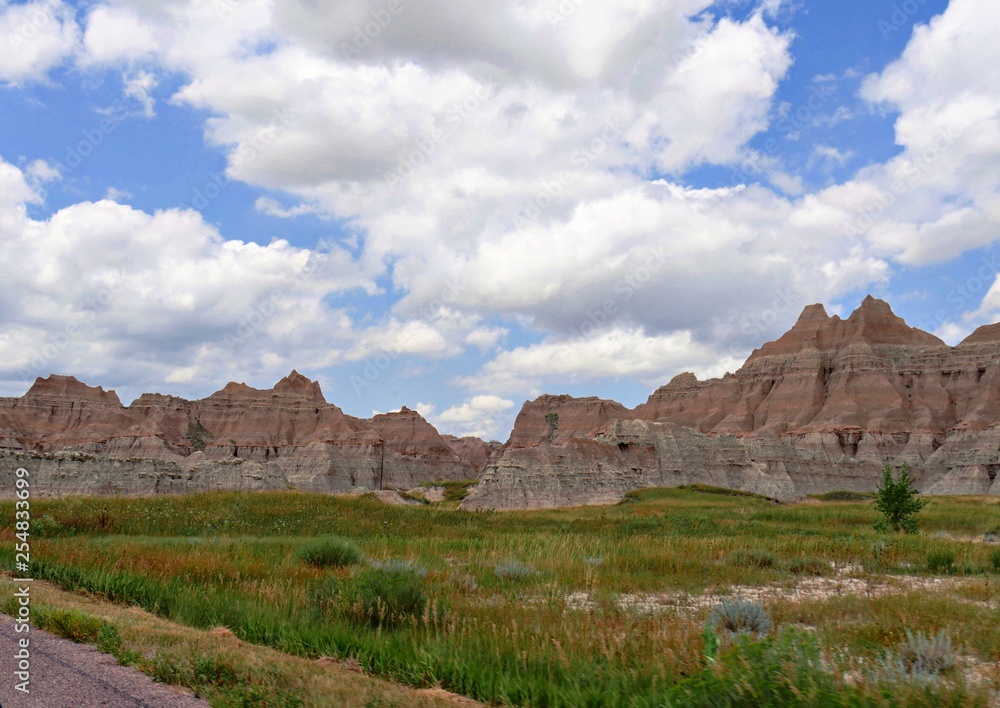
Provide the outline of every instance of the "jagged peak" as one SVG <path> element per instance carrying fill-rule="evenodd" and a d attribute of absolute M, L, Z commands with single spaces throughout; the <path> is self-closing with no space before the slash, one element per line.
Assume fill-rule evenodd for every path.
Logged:
<path fill-rule="evenodd" d="M 24 397 L 45 396 L 57 396 L 70 399 L 100 401 L 115 404 L 121 406 L 121 402 L 117 394 L 114 390 L 105 391 L 102 387 L 93 387 L 81 382 L 73 376 L 68 376 L 53 374 L 45 378 L 37 377 L 34 383 Z"/>
<path fill-rule="evenodd" d="M 848 339 L 861 340 L 869 344 L 929 346 L 947 346 L 942 340 L 927 332 L 910 326 L 900 317 L 894 313 L 889 303 L 869 294 L 845 322 L 845 334 Z"/>
<path fill-rule="evenodd" d="M 934 335 L 909 326 L 903 319 L 895 314 L 888 303 L 869 294 L 847 320 L 828 315 L 824 306 L 820 304 L 811 305 L 805 308 L 794 326 L 777 340 L 765 344 L 751 355 L 747 363 L 768 356 L 796 354 L 808 349 L 828 351 L 855 344 L 903 346 L 922 346 L 947 347 L 945 343 Z"/>
<path fill-rule="evenodd" d="M 291 392 L 312 401 L 326 403 L 319 382 L 312 380 L 293 369 L 289 375 L 283 378 L 275 384 L 273 391 L 277 393 Z"/>

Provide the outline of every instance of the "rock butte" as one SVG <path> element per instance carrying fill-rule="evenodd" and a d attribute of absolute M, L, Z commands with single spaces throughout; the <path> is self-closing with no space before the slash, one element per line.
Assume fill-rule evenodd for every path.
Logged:
<path fill-rule="evenodd" d="M 885 463 L 909 463 L 921 491 L 936 494 L 1000 494 L 1000 325 L 983 326 L 955 348 L 903 322 L 887 303 L 869 296 L 847 320 L 829 316 L 822 305 L 807 306 L 790 332 L 756 350 L 735 374 L 703 382 L 690 373 L 678 375 L 632 411 L 613 401 L 545 395 L 522 406 L 509 441 L 491 459 L 479 484 L 462 505 L 467 508 L 532 508 L 611 503 L 636 488 L 704 483 L 757 493 L 783 501 L 835 490 L 874 491 Z"/>
<path fill-rule="evenodd" d="M 221 390 L 197 402 L 159 394 L 144 394 L 124 408 L 115 392 L 88 386 L 71 377 L 53 375 L 37 381 L 23 397 L 0 399 L 0 456 L 5 458 L 0 475 L 6 497 L 13 493 L 13 473 L 19 465 L 31 471 L 34 496 L 75 494 L 172 494 L 211 490 L 272 490 L 293 488 L 317 492 L 341 492 L 356 488 L 411 488 L 424 481 L 445 481 L 477 477 L 485 462 L 483 449 L 470 441 L 448 442 L 416 412 L 406 408 L 366 420 L 350 416 L 326 401 L 318 384 L 294 371 L 269 390 L 258 390 L 241 383 L 229 383 Z"/>
<path fill-rule="evenodd" d="M 523 405 L 507 444 L 441 435 L 416 412 L 406 409 L 365 420 L 347 415 L 324 399 L 319 384 L 294 371 L 268 391 L 234 383 L 200 401 L 146 393 L 124 408 L 115 392 L 92 387 L 64 375 L 39 379 L 23 397 L 0 399 L 0 477 L 6 497 L 12 495 L 14 469 L 28 466 L 35 495 L 184 493 L 211 490 L 268 490 L 294 488 L 314 492 L 410 488 L 422 482 L 482 478 L 463 504 L 464 508 L 539 508 L 616 502 L 634 488 L 704 483 L 757 493 L 783 501 L 834 490 L 873 491 L 887 462 L 908 462 L 922 491 L 937 494 L 1000 494 L 1000 324 L 982 327 L 955 348 L 907 324 L 884 302 L 869 296 L 847 320 L 828 315 L 821 304 L 807 307 L 789 333 L 755 351 L 736 373 L 704 382 L 689 373 L 679 375 L 634 409 L 604 399 L 546 395 Z"/>

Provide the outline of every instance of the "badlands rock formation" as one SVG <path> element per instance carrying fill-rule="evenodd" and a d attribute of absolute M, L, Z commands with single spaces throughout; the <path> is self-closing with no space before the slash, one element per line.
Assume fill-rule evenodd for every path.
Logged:
<path fill-rule="evenodd" d="M 821 304 L 807 307 L 789 333 L 753 352 L 739 372 L 704 382 L 689 373 L 679 375 L 632 411 L 613 401 L 545 395 L 523 406 L 509 442 L 494 455 L 479 484 L 465 501 L 466 508 L 530 508 L 615 502 L 631 489 L 700 482 L 763 494 L 781 501 L 833 490 L 873 491 L 885 463 L 908 462 L 922 491 L 941 494 L 1000 494 L 1000 324 L 981 328 L 953 349 L 932 335 L 908 326 L 886 303 L 869 296 L 847 320 L 829 316 Z"/>
<path fill-rule="evenodd" d="M 124 408 L 115 392 L 88 386 L 69 376 L 40 377 L 23 397 L 0 399 L 0 483 L 9 497 L 15 468 L 22 465 L 32 472 L 33 495 L 182 493 L 209 490 L 267 490 L 293 488 L 319 492 L 346 491 L 357 486 L 371 489 L 410 488 L 424 481 L 476 478 L 484 461 L 471 442 L 463 443 L 463 457 L 417 413 L 404 407 L 400 412 L 380 415 L 368 420 L 351 417 L 325 400 L 318 384 L 294 371 L 268 391 L 233 382 L 205 399 L 194 401 L 158 394 L 144 394 Z"/>

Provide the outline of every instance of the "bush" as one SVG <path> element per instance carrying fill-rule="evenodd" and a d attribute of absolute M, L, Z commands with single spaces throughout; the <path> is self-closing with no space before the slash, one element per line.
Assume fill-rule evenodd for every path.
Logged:
<path fill-rule="evenodd" d="M 952 646 L 951 638 L 943 628 L 938 634 L 929 636 L 920 631 L 915 634 L 906 629 L 906 638 L 899 646 L 897 650 L 898 656 L 906 670 L 910 674 L 923 674 L 938 675 L 952 670 L 956 664 L 956 659 Z"/>
<path fill-rule="evenodd" d="M 494 575 L 501 580 L 506 580 L 521 581 L 535 578 L 539 575 L 538 571 L 515 560 L 508 560 L 497 564 L 494 568 Z"/>
<path fill-rule="evenodd" d="M 54 537 L 72 532 L 74 529 L 68 529 L 52 516 L 47 514 L 31 520 L 30 532 L 37 537 L 45 538 L 50 537 Z"/>
<path fill-rule="evenodd" d="M 427 605 L 427 597 L 424 590 L 422 575 L 414 567 L 404 568 L 397 564 L 391 568 L 377 567 L 369 568 L 346 580 L 332 578 L 323 589 L 330 596 L 319 598 L 321 606 L 327 609 L 338 608 L 352 621 L 377 627 L 393 628 L 420 617 Z"/>
<path fill-rule="evenodd" d="M 768 633 L 771 627 L 771 620 L 765 608 L 757 602 L 737 598 L 735 599 L 723 599 L 721 603 L 712 609 L 709 614 L 708 623 L 711 627 L 721 629 L 732 635 L 749 634 L 758 638 Z"/>
<path fill-rule="evenodd" d="M 772 553 L 758 549 L 738 549 L 731 552 L 727 559 L 728 564 L 744 568 L 770 568 L 778 565 L 778 559 L 776 555 Z"/>
<path fill-rule="evenodd" d="M 990 561 L 991 567 L 994 572 L 1000 572 L 1000 549 L 996 549 L 991 553 L 990 557 Z"/>
<path fill-rule="evenodd" d="M 825 576 L 831 572 L 831 565 L 823 559 L 804 557 L 790 560 L 787 566 L 789 571 L 798 575 Z"/>
<path fill-rule="evenodd" d="M 317 568 L 340 567 L 364 563 L 364 556 L 360 550 L 352 541 L 338 537 L 328 536 L 314 539 L 298 549 L 297 557 L 307 564 Z"/>
<path fill-rule="evenodd" d="M 882 484 L 877 488 L 875 496 L 875 507 L 883 515 L 875 524 L 876 530 L 883 531 L 889 530 L 913 533 L 917 530 L 915 515 L 926 505 L 925 501 L 917 498 L 912 479 L 909 475 L 908 465 L 904 462 L 899 468 L 898 478 L 893 477 L 892 468 L 888 464 L 884 467 Z"/>
<path fill-rule="evenodd" d="M 953 552 L 947 551 L 932 551 L 927 554 L 927 566 L 929 571 L 933 573 L 951 573 L 954 569 L 955 556 Z"/>
<path fill-rule="evenodd" d="M 409 573 L 417 575 L 421 578 L 426 577 L 427 573 L 426 568 L 412 561 L 396 559 L 388 559 L 384 561 L 372 561 L 369 566 L 373 569 L 380 570 L 395 574 L 404 574 Z"/>
<path fill-rule="evenodd" d="M 745 636 L 739 639 L 734 649 L 696 675 L 679 682 L 671 691 L 667 705 L 713 708 L 728 706 L 819 706 L 842 705 L 846 702 L 832 674 L 824 670 L 816 639 L 805 633 L 787 629 L 777 637 L 757 641 Z"/>

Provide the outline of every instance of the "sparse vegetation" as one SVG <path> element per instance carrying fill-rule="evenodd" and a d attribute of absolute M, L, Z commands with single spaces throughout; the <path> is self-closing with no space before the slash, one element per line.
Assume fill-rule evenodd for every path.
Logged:
<path fill-rule="evenodd" d="M 1000 523 L 1000 503 L 988 498 L 938 498 L 920 514 L 923 533 L 883 538 L 871 528 L 878 514 L 871 502 L 778 505 L 757 497 L 721 495 L 697 489 L 652 489 L 630 494 L 630 504 L 549 511 L 494 513 L 463 512 L 441 504 L 390 507 L 371 497 L 339 497 L 288 492 L 252 494 L 214 493 L 183 497 L 33 500 L 32 512 L 63 530 L 33 540 L 33 576 L 65 588 L 74 602 L 97 597 L 117 603 L 122 613 L 136 606 L 200 635 L 225 626 L 245 648 L 228 654 L 194 643 L 190 649 L 147 648 L 127 624 L 117 624 L 122 650 L 139 652 L 135 666 L 166 680 L 194 686 L 219 705 L 277 704 L 303 694 L 307 706 L 324 704 L 288 666 L 318 667 L 314 660 L 325 655 L 381 678 L 414 687 L 437 686 L 496 705 L 789 705 L 886 705 L 886 694 L 898 705 L 987 705 L 1000 686 L 1000 626 L 991 620 L 1000 603 L 992 556 L 1000 549 L 977 541 Z M 875 670 L 901 659 L 906 632 L 936 637 L 943 626 L 963 659 L 930 683 Z M 353 544 L 364 557 L 387 560 L 346 566 L 309 564 L 298 556 L 302 548 L 332 536 Z M 761 636 L 731 635 L 713 607 L 739 599 L 765 607 L 771 631 L 754 622 L 734 622 Z M 929 555 L 952 552 L 954 570 L 945 577 L 929 578 Z M 13 561 L 13 530 L 0 528 L 4 563 Z M 93 644 L 102 634 L 83 621 L 75 631 Z M 266 649 L 269 661 L 245 664 L 242 654 Z M 978 682 L 962 682 L 966 662 L 976 662 Z M 1 502 L 0 514 L 13 514 L 13 502 Z M 116 642 L 109 629 L 102 640 L 111 648 Z M 235 682 L 261 692 L 240 694 Z"/>
<path fill-rule="evenodd" d="M 758 549 L 738 549 L 729 554 L 727 562 L 732 565 L 743 568 L 772 568 L 778 564 L 778 557 L 773 553 Z"/>
<path fill-rule="evenodd" d="M 841 490 L 837 491 L 833 491 L 814 496 L 815 499 L 825 502 L 838 502 L 836 501 L 853 502 L 866 501 L 874 499 L 874 495 L 870 493 Z"/>
<path fill-rule="evenodd" d="M 443 488 L 444 492 L 443 500 L 446 502 L 459 502 L 463 501 L 473 487 L 479 483 L 479 479 L 467 479 L 465 480 L 458 480 L 434 482 L 425 482 L 420 486 L 424 487 Z"/>
<path fill-rule="evenodd" d="M 907 672 L 911 674 L 926 674 L 939 675 L 950 671 L 956 667 L 956 659 L 952 646 L 951 636 L 943 629 L 936 634 L 928 635 L 920 631 L 915 633 L 907 629 L 905 639 L 898 647 L 897 653 Z"/>
<path fill-rule="evenodd" d="M 549 442 L 552 442 L 555 432 L 559 426 L 559 415 L 555 412 L 546 414 L 545 418 L 549 428 L 548 438 Z"/>
<path fill-rule="evenodd" d="M 495 576 L 501 580 L 520 581 L 536 578 L 539 574 L 535 569 L 531 568 L 516 560 L 506 560 L 495 565 L 493 571 Z"/>
<path fill-rule="evenodd" d="M 208 442 L 212 440 L 214 436 L 210 431 L 203 426 L 200 420 L 189 423 L 186 434 L 186 438 L 191 444 L 193 451 L 205 451 Z"/>

